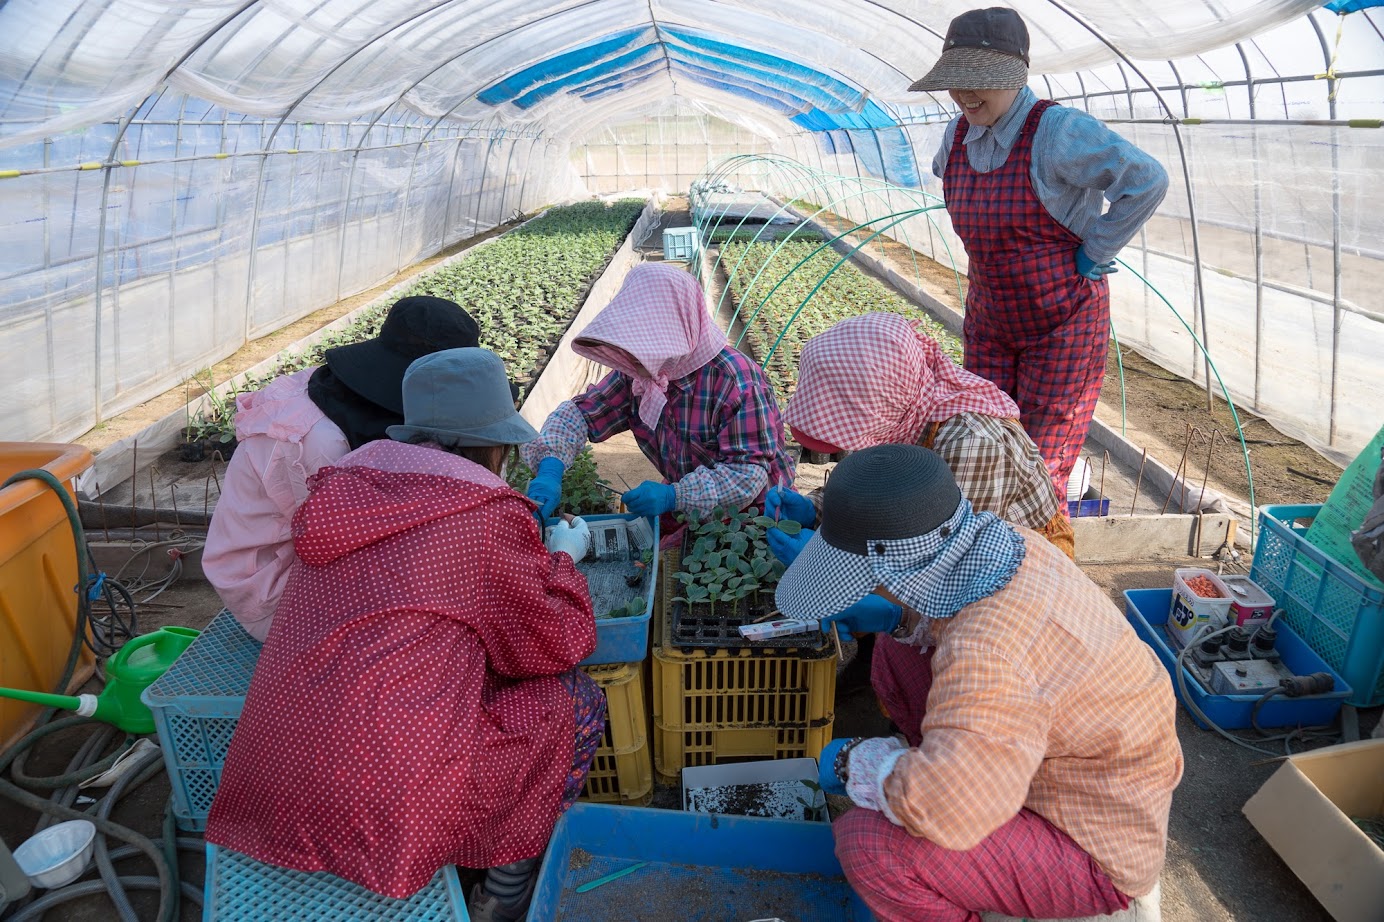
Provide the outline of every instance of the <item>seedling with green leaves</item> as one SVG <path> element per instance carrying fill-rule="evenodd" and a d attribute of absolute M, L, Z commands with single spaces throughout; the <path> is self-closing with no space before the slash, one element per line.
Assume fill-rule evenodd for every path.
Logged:
<path fill-rule="evenodd" d="M 761 514 L 755 506 L 742 511 L 715 509 L 705 521 L 693 515 L 682 517 L 689 529 L 681 572 L 674 575 L 683 593 L 674 599 L 690 606 L 708 606 L 713 613 L 750 615 L 764 608 L 785 568 L 775 557 L 767 544 L 766 535 L 768 529 L 783 524 Z"/>
<path fill-rule="evenodd" d="M 581 516 L 614 513 L 609 496 L 609 483 L 599 474 L 591 447 L 587 446 L 575 458 L 572 465 L 565 470 L 562 482 L 562 498 L 557 512 Z M 510 461 L 506 477 L 511 487 L 520 492 L 525 492 L 532 477 L 532 472 L 516 455 Z"/>

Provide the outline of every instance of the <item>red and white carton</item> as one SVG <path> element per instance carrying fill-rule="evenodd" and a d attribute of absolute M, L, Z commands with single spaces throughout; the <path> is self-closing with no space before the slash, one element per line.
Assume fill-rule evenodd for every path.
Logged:
<path fill-rule="evenodd" d="M 1270 619 L 1277 603 L 1264 589 L 1246 575 L 1238 574 L 1221 575 L 1221 581 L 1230 590 L 1231 602 L 1228 617 L 1230 622 L 1240 626 L 1251 628 L 1264 624 Z"/>

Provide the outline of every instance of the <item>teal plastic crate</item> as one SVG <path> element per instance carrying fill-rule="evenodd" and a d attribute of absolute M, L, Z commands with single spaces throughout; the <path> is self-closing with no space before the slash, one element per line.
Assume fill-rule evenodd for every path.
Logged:
<path fill-rule="evenodd" d="M 830 824 L 577 803 L 559 820 L 543 862 L 528 916 L 529 922 L 606 922 L 637 919 L 716 922 L 781 918 L 798 922 L 865 922 L 873 917 L 861 899 L 850 887 L 835 856 Z M 647 865 L 581 895 L 575 888 L 643 861 Z"/>
<path fill-rule="evenodd" d="M 694 226 L 683 228 L 668 228 L 663 231 L 663 238 L 664 258 L 668 260 L 693 260 L 698 253 L 698 241 L 697 230 Z"/>
<path fill-rule="evenodd" d="M 237 852 L 208 844 L 202 922 L 322 922 L 470 922 L 456 868 L 444 866 L 421 891 L 406 899 L 392 899 L 325 872 L 302 872 L 268 865 Z"/>
<path fill-rule="evenodd" d="M 262 645 L 247 633 L 227 610 L 222 610 L 165 674 L 143 691 L 142 699 L 152 712 L 171 786 L 175 821 L 181 830 L 204 831 L 211 804 L 219 785 L 226 753 L 239 719 Z"/>
<path fill-rule="evenodd" d="M 1354 691 L 1346 703 L 1364 708 L 1384 704 L 1384 593 L 1364 583 L 1358 575 L 1306 541 L 1305 534 L 1321 505 L 1281 505 L 1261 507 L 1260 527 L 1250 575 L 1285 611 L 1283 618 L 1321 658 L 1343 676 Z"/>

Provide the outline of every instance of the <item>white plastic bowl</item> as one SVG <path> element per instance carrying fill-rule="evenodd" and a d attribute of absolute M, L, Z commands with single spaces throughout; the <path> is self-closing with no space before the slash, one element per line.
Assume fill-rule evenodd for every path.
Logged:
<path fill-rule="evenodd" d="M 14 850 L 13 857 L 35 888 L 52 889 L 64 886 L 80 877 L 88 867 L 93 853 L 96 826 L 88 820 L 74 820 L 56 824 L 31 837 Z"/>

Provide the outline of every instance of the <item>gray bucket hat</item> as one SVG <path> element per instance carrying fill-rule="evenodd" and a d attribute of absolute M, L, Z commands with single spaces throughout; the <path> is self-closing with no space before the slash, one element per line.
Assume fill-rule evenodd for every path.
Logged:
<path fill-rule="evenodd" d="M 539 435 L 516 411 L 502 360 L 492 352 L 481 348 L 457 348 L 434 353 L 415 360 L 404 375 L 402 392 L 405 423 L 388 427 L 386 433 L 395 441 L 408 441 L 415 436 L 425 436 L 444 446 L 494 446 L 527 443 Z"/>
<path fill-rule="evenodd" d="M 937 454 L 920 446 L 888 444 L 854 452 L 836 466 L 823 492 L 822 524 L 781 578 L 776 591 L 776 604 L 782 614 L 795 620 L 814 620 L 838 614 L 882 585 L 871 559 L 876 557 L 901 570 L 932 542 L 920 539 L 938 532 L 935 544 L 946 539 L 941 532 L 957 512 L 963 498 L 949 467 Z"/>
<path fill-rule="evenodd" d="M 1009 8 L 996 7 L 968 11 L 953 19 L 944 40 L 943 52 L 931 70 L 909 87 L 910 91 L 982 90 L 1021 89 L 1027 85 L 1030 42 L 1026 25 L 1017 12 Z"/>

